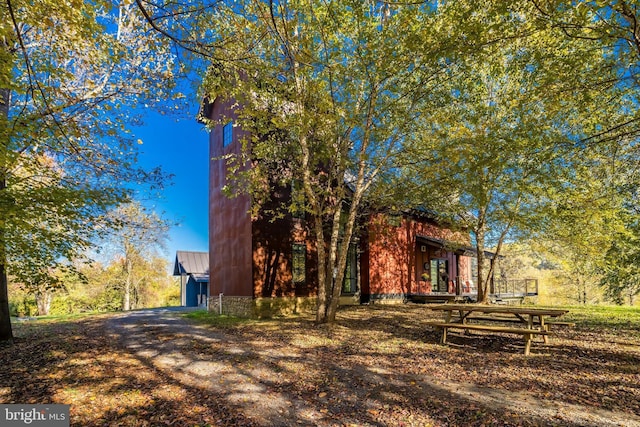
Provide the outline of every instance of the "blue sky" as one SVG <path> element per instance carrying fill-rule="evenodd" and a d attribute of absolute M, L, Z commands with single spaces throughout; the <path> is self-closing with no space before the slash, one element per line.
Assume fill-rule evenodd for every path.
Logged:
<path fill-rule="evenodd" d="M 166 255 L 172 263 L 177 250 L 208 251 L 208 133 L 201 124 L 195 121 L 195 107 L 193 112 L 170 115 L 165 115 L 149 110 L 144 114 L 144 126 L 134 128 L 135 136 L 143 141 L 140 150 L 139 164 L 146 169 L 161 166 L 165 173 L 173 174 L 172 184 L 165 188 L 161 198 L 143 202 L 158 213 L 164 213 L 164 217 L 179 224 L 171 229 L 167 246 Z"/>

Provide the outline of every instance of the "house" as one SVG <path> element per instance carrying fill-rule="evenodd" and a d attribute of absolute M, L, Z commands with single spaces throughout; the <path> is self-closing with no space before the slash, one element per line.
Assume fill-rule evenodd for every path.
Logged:
<path fill-rule="evenodd" d="M 365 261 L 367 265 L 362 280 L 362 292 L 371 301 L 386 300 L 441 301 L 472 293 L 474 252 L 470 245 L 469 233 L 455 231 L 435 220 L 433 215 L 418 210 L 394 215 L 378 215 L 370 219 L 367 226 Z"/>
<path fill-rule="evenodd" d="M 180 285 L 181 305 L 188 307 L 207 307 L 209 298 L 209 252 L 177 251 L 174 266 L 173 276 L 180 276 Z"/>
<path fill-rule="evenodd" d="M 231 121 L 215 125 L 210 134 L 209 223 L 210 310 L 245 316 L 267 316 L 279 313 L 289 313 L 315 308 L 318 286 L 315 252 L 308 221 L 292 214 L 274 217 L 268 215 L 269 207 L 251 215 L 251 197 L 242 194 L 232 198 L 225 196 L 227 166 L 225 155 L 240 154 L 243 131 Z M 470 246 L 470 235 L 438 221 L 426 212 L 416 211 L 392 213 L 372 212 L 358 227 L 360 231 L 351 242 L 340 304 L 353 304 L 402 301 L 440 301 L 473 296 L 475 289 L 473 284 L 475 252 Z M 206 116 L 216 123 L 222 118 L 233 118 L 232 102 L 217 98 L 204 109 Z M 289 203 L 292 188 L 276 188 L 269 203 Z"/>

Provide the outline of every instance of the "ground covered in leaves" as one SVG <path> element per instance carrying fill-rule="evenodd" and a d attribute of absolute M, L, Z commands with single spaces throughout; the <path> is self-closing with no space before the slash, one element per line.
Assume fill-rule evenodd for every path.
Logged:
<path fill-rule="evenodd" d="M 71 424 L 77 426 L 162 426 L 548 426 L 640 426 L 640 326 L 635 321 L 605 326 L 580 319 L 574 328 L 558 328 L 548 345 L 535 341 L 531 355 L 525 358 L 521 336 L 462 336 L 452 332 L 447 346 L 438 345 L 439 334 L 423 323 L 440 317 L 425 305 L 365 306 L 341 309 L 335 326 L 316 326 L 310 317 L 261 321 L 195 320 L 178 313 L 162 310 L 88 316 L 73 320 L 21 322 L 15 325 L 16 344 L 0 348 L 0 403 L 62 403 L 71 405 Z"/>

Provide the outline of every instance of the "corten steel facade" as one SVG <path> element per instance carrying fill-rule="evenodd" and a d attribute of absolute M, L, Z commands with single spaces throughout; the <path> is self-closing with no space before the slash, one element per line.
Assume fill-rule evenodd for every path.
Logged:
<path fill-rule="evenodd" d="M 254 217 L 250 215 L 251 198 L 245 194 L 230 198 L 223 193 L 224 186 L 228 184 L 227 177 L 228 170 L 224 155 L 241 153 L 241 139 L 247 136 L 239 127 L 232 127 L 231 136 L 225 145 L 224 123 L 219 123 L 210 132 L 209 222 L 210 226 L 209 242 L 210 270 L 210 309 L 237 314 L 254 315 L 270 314 L 269 311 L 298 311 L 305 303 L 301 298 L 310 299 L 317 294 L 314 246 L 309 240 L 305 221 L 288 215 L 275 220 L 261 213 Z M 294 244 L 305 248 L 305 258 L 306 276 L 304 281 L 293 281 L 292 264 Z M 230 101 L 218 99 L 208 106 L 208 115 L 212 120 L 219 121 L 221 117 L 233 118 Z M 290 196 L 289 188 L 279 188 L 271 197 L 271 203 L 277 205 L 286 202 Z M 289 307 L 280 307 L 269 299 L 288 298 Z M 266 313 L 259 313 L 258 306 L 266 307 Z M 264 206 L 263 211 L 268 211 L 274 206 Z M 221 302 L 224 310 L 220 309 Z"/>
<path fill-rule="evenodd" d="M 289 214 L 275 220 L 264 214 L 259 214 L 258 218 L 253 218 L 252 222 L 253 264 L 253 294 L 255 298 L 303 297 L 314 297 L 317 293 L 317 285 L 316 256 L 313 244 L 310 240 L 306 221 L 296 218 Z M 305 281 L 295 281 L 293 276 L 293 250 L 295 244 L 304 248 Z M 265 206 L 264 210 L 268 211 L 278 208 L 272 205 L 281 205 L 289 202 L 290 193 L 289 189 L 280 188 L 272 195 L 271 206 Z"/>
<path fill-rule="evenodd" d="M 207 109 L 209 118 L 219 123 L 210 132 L 209 246 L 210 266 L 210 309 L 245 315 L 261 315 L 259 307 L 267 300 L 268 311 L 296 311 L 304 305 L 312 308 L 317 291 L 317 259 L 307 221 L 288 215 L 275 220 L 261 213 L 254 217 L 250 215 L 251 199 L 247 194 L 229 198 L 222 191 L 227 183 L 227 166 L 223 156 L 232 153 L 239 154 L 241 149 L 240 140 L 247 135 L 238 127 L 233 127 L 225 142 L 224 119 L 234 118 L 230 110 L 232 102 L 217 98 Z M 345 286 L 341 303 L 355 303 L 391 300 L 402 301 L 409 294 L 426 293 L 455 294 L 460 292 L 456 279 L 465 280 L 471 276 L 471 265 L 468 258 L 439 243 L 453 241 L 463 246 L 469 243 L 469 234 L 453 232 L 436 224 L 425 216 L 406 214 L 388 222 L 389 215 L 377 214 L 371 216 L 362 228 L 362 234 L 354 239 L 353 249 L 350 253 L 350 286 Z M 447 285 L 432 286 L 431 280 L 422 280 L 422 274 L 432 274 L 432 264 L 446 269 Z M 304 248 L 304 281 L 294 280 L 294 247 Z M 275 189 L 270 202 L 276 205 L 289 202 L 291 194 L 288 188 Z M 289 307 L 279 301 L 290 301 Z M 266 206 L 263 213 L 275 206 Z"/>
<path fill-rule="evenodd" d="M 385 215 L 374 215 L 368 223 L 368 236 L 366 256 L 367 260 L 366 276 L 362 278 L 364 296 L 372 300 L 403 299 L 408 295 L 448 294 L 461 295 L 472 280 L 471 257 L 465 255 L 461 248 L 469 247 L 470 239 L 468 233 L 455 232 L 438 224 L 427 216 L 415 214 L 396 217 Z M 433 264 L 445 266 L 446 280 L 442 280 L 440 273 L 435 281 L 432 269 Z"/>
<path fill-rule="evenodd" d="M 210 294 L 212 298 L 220 294 L 242 297 L 253 297 L 252 286 L 253 277 L 251 265 L 253 256 L 252 247 L 252 222 L 249 214 L 250 204 L 250 197 L 246 195 L 239 195 L 234 198 L 228 198 L 223 193 L 223 188 L 226 183 L 226 162 L 219 158 L 225 154 L 234 153 L 239 153 L 241 148 L 238 142 L 242 136 L 242 130 L 238 128 L 234 129 L 231 143 L 223 148 L 223 126 L 217 125 L 210 133 L 209 206 L 209 242 Z M 229 114 L 231 101 L 223 101 L 217 98 L 210 107 L 211 111 L 211 118 Z"/>

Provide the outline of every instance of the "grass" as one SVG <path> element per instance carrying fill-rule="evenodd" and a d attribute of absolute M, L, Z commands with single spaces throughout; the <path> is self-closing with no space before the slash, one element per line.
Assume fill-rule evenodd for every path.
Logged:
<path fill-rule="evenodd" d="M 595 327 L 613 329 L 627 329 L 640 332 L 640 307 L 630 306 L 609 306 L 599 305 L 597 306 L 569 306 L 561 307 L 570 311 L 567 315 L 563 316 L 563 320 L 574 321 L 578 325 L 588 327 Z"/>
<path fill-rule="evenodd" d="M 78 320 L 102 314 L 108 314 L 108 312 L 100 312 L 94 311 L 96 312 L 89 312 L 66 314 L 55 315 L 37 316 L 32 320 L 41 321 L 56 322 L 65 321 Z"/>
<path fill-rule="evenodd" d="M 627 329 L 640 331 L 640 307 L 630 306 L 590 305 L 588 306 L 580 305 L 578 306 L 550 306 L 549 308 L 570 310 L 568 314 L 562 317 L 561 321 L 575 322 L 577 326 L 588 327 L 594 327 L 618 329 L 622 328 Z M 200 310 L 183 314 L 184 317 L 209 325 L 222 326 L 232 326 L 242 324 L 259 323 L 264 321 L 249 319 L 226 315 L 222 315 L 204 310 Z"/>
<path fill-rule="evenodd" d="M 222 315 L 204 310 L 196 310 L 198 311 L 193 311 L 183 314 L 183 317 L 194 320 L 198 322 L 213 326 L 224 327 L 234 326 L 242 324 L 246 324 L 258 322 L 257 320 L 237 317 L 236 316 Z"/>

